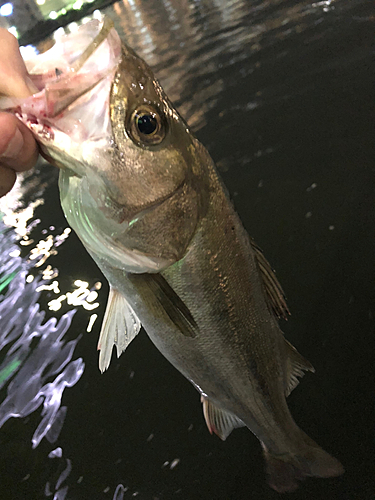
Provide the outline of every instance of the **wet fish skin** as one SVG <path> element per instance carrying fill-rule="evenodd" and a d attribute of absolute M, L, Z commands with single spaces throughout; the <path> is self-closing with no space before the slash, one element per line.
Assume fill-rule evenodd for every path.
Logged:
<path fill-rule="evenodd" d="M 141 274 L 122 273 L 103 262 L 99 264 L 113 287 L 121 292 L 127 299 L 139 318 L 150 338 L 159 350 L 199 391 L 212 404 L 239 419 L 232 427 L 239 427 L 242 422 L 258 437 L 264 448 L 270 485 L 279 492 L 292 491 L 298 486 L 296 480 L 308 476 L 328 477 L 342 474 L 342 464 L 325 452 L 296 425 L 287 406 L 285 396 L 289 382 L 287 373 L 289 369 L 288 359 L 293 355 L 308 369 L 313 369 L 285 340 L 267 298 L 254 250 L 247 235 L 224 190 L 212 162 L 203 147 L 197 141 L 195 145 L 206 165 L 209 177 L 208 210 L 202 219 L 183 259 L 160 273 L 192 314 L 197 326 L 196 336 L 184 335 L 166 313 L 165 309 L 145 282 L 145 276 Z M 222 430 L 211 427 L 211 431 L 223 437 Z"/>
<path fill-rule="evenodd" d="M 110 116 L 110 127 L 104 128 L 102 141 L 87 131 L 78 138 L 60 140 L 61 135 L 42 137 L 33 129 L 46 154 L 61 168 L 60 181 L 61 202 L 67 219 L 109 281 L 113 293 L 99 343 L 104 359 L 102 369 L 108 367 L 113 343 L 120 353 L 136 335 L 141 322 L 150 338 L 160 351 L 200 392 L 203 402 L 204 414 L 210 431 L 225 439 L 233 428 L 246 425 L 262 443 L 271 487 L 280 492 L 295 490 L 298 481 L 307 476 L 330 477 L 343 473 L 341 464 L 325 452 L 296 425 L 287 407 L 286 396 L 295 387 L 304 371 L 313 371 L 312 366 L 285 340 L 275 316 L 283 316 L 287 310 L 280 286 L 258 248 L 251 242 L 236 213 L 207 151 L 194 136 L 168 100 L 146 63 L 124 44 L 119 51 L 113 29 L 108 27 L 114 54 L 120 54 L 106 76 L 102 75 L 96 91 L 108 99 L 108 107 L 103 110 Z M 162 140 L 156 144 L 140 141 L 131 134 L 134 112 L 143 106 L 151 107 L 159 117 Z M 91 86 L 85 94 L 79 93 L 62 115 L 49 120 L 49 126 L 63 130 L 63 121 L 82 112 L 81 122 L 90 121 L 87 111 L 96 97 Z M 125 320 L 121 316 L 123 310 L 128 311 Z"/>

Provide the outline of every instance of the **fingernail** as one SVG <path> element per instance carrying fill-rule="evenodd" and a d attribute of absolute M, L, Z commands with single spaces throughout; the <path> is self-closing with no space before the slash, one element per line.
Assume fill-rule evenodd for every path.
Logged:
<path fill-rule="evenodd" d="M 38 93 L 39 91 L 38 87 L 36 87 L 36 86 L 31 79 L 32 78 L 27 77 L 26 79 L 26 83 L 31 93 L 34 94 Z"/>
<path fill-rule="evenodd" d="M 17 158 L 21 151 L 24 144 L 24 141 L 23 136 L 19 129 L 17 128 L 15 133 L 1 157 L 7 159 L 13 159 Z"/>

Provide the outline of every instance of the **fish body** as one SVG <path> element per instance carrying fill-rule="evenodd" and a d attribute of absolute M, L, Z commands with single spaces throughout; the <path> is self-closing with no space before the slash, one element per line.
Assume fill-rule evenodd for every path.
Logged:
<path fill-rule="evenodd" d="M 309 476 L 330 477 L 343 473 L 341 464 L 324 451 L 297 426 L 288 409 L 286 397 L 297 384 L 304 371 L 313 371 L 313 367 L 284 339 L 277 318 L 288 314 L 281 288 L 264 256 L 245 231 L 207 151 L 194 136 L 171 104 L 147 64 L 119 39 L 109 20 L 81 28 L 78 40 L 71 35 L 65 42 L 65 49 L 43 59 L 44 81 L 37 64 L 33 61 L 34 79 L 41 91 L 27 100 L 2 103 L 3 108 L 12 109 L 33 131 L 45 156 L 60 168 L 60 189 L 62 205 L 67 219 L 110 283 L 111 290 L 99 342 L 101 370 L 108 368 L 114 344 L 119 355 L 137 334 L 142 324 L 155 346 L 199 391 L 208 428 L 224 440 L 235 427 L 247 426 L 262 443 L 271 487 L 280 492 L 291 491 L 297 487 L 297 480 Z M 79 57 L 66 58 L 67 48 L 79 42 L 85 47 Z M 94 113 L 92 124 L 82 126 Z M 53 67 L 61 59 L 54 77 Z"/>

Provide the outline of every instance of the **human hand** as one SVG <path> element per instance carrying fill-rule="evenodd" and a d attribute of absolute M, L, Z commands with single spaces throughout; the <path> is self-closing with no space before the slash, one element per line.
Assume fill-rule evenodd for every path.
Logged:
<path fill-rule="evenodd" d="M 35 140 L 29 129 L 19 120 L 14 116 L 8 113 L 0 112 L 0 197 L 3 196 L 11 190 L 16 180 L 16 172 L 24 171 L 33 167 L 38 157 L 38 148 Z M 1 49 L 0 68 L 0 94 L 10 97 L 27 97 L 37 90 L 33 85 L 29 77 L 24 63 L 19 51 L 18 43 L 15 37 L 5 29 L 0 28 L 0 45 Z"/>

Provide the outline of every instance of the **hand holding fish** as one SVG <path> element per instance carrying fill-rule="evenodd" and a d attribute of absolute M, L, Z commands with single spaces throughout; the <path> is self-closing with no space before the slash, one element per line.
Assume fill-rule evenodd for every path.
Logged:
<path fill-rule="evenodd" d="M 16 172 L 20 172 L 32 168 L 35 163 L 38 156 L 38 150 L 36 142 L 32 134 L 24 124 L 17 119 L 14 115 L 2 112 L 0 115 L 0 197 L 11 191 L 16 179 Z M 31 82 L 28 78 L 28 74 L 19 50 L 17 41 L 15 37 L 5 29 L 0 29 L 0 43 L 2 54 L 0 61 L 0 94 L 11 97 L 26 97 L 32 94 L 35 90 Z"/>

